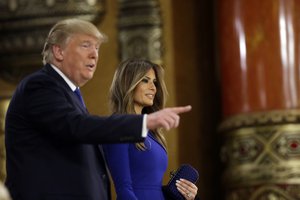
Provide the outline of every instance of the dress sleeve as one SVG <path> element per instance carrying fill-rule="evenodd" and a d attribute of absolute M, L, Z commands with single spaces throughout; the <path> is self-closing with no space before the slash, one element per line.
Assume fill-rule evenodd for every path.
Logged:
<path fill-rule="evenodd" d="M 113 180 L 117 195 L 117 200 L 138 200 L 133 190 L 132 183 L 130 168 L 129 155 L 129 144 L 109 144 L 107 145 L 102 145 L 107 163 L 109 169 Z"/>

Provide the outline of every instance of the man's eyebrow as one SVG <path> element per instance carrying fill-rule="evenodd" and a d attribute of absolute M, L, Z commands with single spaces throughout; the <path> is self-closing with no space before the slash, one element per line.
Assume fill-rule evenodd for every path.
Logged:
<path fill-rule="evenodd" d="M 92 42 L 88 40 L 85 40 L 81 41 L 81 43 L 90 43 Z"/>

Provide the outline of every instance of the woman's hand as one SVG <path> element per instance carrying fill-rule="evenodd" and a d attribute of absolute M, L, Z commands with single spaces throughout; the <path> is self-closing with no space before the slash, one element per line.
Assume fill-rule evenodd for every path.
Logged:
<path fill-rule="evenodd" d="M 187 200 L 194 200 L 198 190 L 197 186 L 191 182 L 185 179 L 181 179 L 176 181 L 176 185 L 178 190 L 186 199 Z"/>

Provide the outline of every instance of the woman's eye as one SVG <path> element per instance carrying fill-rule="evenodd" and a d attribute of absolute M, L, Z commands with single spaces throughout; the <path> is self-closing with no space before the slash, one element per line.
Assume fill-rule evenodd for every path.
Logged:
<path fill-rule="evenodd" d="M 143 84 L 144 83 L 148 83 L 148 79 L 142 79 Z"/>

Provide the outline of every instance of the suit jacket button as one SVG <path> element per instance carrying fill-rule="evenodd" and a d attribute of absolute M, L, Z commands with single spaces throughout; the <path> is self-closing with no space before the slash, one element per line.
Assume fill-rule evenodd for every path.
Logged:
<path fill-rule="evenodd" d="M 102 179 L 106 180 L 104 179 L 106 179 L 106 174 L 102 174 Z"/>

